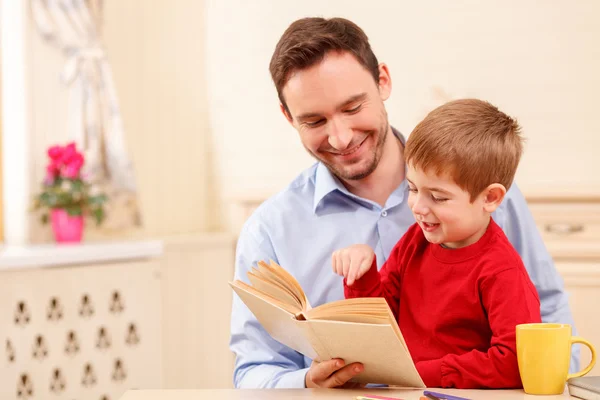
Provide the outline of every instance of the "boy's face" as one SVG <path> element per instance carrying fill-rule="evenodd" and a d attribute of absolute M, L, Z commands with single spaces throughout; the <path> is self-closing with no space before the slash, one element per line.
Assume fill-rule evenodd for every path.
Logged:
<path fill-rule="evenodd" d="M 458 186 L 449 175 L 440 176 L 417 169 L 409 164 L 407 171 L 407 179 L 409 186 L 409 194 L 408 203 L 416 220 L 423 231 L 426 238 L 430 243 L 441 244 L 451 248 L 458 248 L 467 246 L 476 242 L 482 237 L 488 226 L 490 213 L 485 209 L 485 193 L 480 194 L 471 204 L 470 194 Z"/>

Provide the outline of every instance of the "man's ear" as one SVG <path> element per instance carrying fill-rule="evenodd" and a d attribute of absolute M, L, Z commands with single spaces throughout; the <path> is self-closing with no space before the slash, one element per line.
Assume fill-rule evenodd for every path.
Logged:
<path fill-rule="evenodd" d="M 388 67 L 385 63 L 379 63 L 379 79 L 378 86 L 381 99 L 384 101 L 388 99 L 391 93 L 392 86 L 392 82 Z"/>
<path fill-rule="evenodd" d="M 289 123 L 293 125 L 293 119 L 291 115 L 289 113 L 286 107 L 281 103 L 280 104 L 280 109 L 286 119 L 287 119 Z"/>
<path fill-rule="evenodd" d="M 502 203 L 506 193 L 506 189 L 503 185 L 498 183 L 495 183 L 488 186 L 483 192 L 484 198 L 483 197 L 484 211 L 491 213 L 496 210 L 498 206 Z"/>

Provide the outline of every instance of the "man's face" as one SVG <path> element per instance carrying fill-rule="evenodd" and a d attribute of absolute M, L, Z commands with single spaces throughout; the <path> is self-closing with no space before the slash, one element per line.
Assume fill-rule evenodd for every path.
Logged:
<path fill-rule="evenodd" d="M 386 65 L 380 65 L 380 81 L 378 86 L 370 73 L 349 53 L 329 52 L 323 61 L 307 69 L 294 72 L 283 89 L 283 96 L 290 111 L 288 115 L 282 107 L 284 114 L 298 131 L 303 145 L 311 155 L 324 164 L 337 176 L 343 180 L 359 180 L 366 177 L 374 171 L 382 155 L 384 142 L 389 128 L 387 116 L 383 101 L 387 99 L 391 90 L 391 82 Z"/>

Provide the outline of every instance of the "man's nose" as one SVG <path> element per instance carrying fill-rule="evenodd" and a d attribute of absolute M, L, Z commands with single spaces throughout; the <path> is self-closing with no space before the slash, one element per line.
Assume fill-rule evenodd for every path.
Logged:
<path fill-rule="evenodd" d="M 353 135 L 352 130 L 348 127 L 341 121 L 335 119 L 331 119 L 328 124 L 327 128 L 328 140 L 329 144 L 336 150 L 341 151 L 347 149 L 352 140 Z"/>

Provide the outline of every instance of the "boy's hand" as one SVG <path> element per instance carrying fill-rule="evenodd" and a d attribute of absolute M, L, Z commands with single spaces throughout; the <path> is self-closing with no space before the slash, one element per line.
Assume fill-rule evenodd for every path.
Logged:
<path fill-rule="evenodd" d="M 346 283 L 349 287 L 355 282 L 353 281 L 360 279 L 371 267 L 374 257 L 374 252 L 368 245 L 362 244 L 357 244 L 346 248 L 335 251 L 332 256 L 332 264 L 334 272 L 346 278 Z"/>

